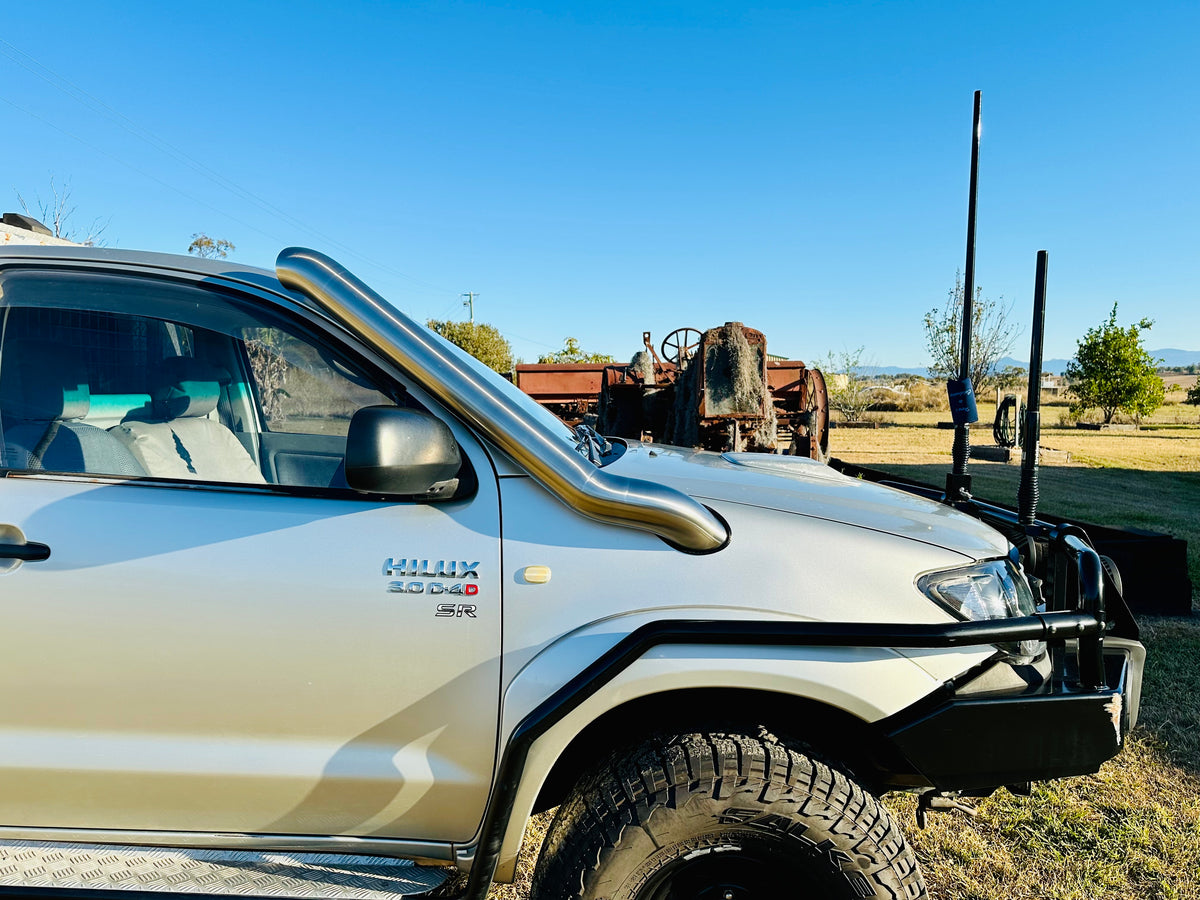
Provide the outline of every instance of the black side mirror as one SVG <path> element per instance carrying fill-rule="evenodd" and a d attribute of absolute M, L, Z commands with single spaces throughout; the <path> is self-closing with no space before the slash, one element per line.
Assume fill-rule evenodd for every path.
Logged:
<path fill-rule="evenodd" d="M 373 406 L 360 409 L 352 417 L 348 433 L 345 460 L 345 477 L 351 489 L 364 492 L 405 495 L 442 494 L 453 492 L 453 484 L 446 484 L 455 478 L 462 462 L 458 445 L 447 425 L 439 419 L 422 411 L 389 406 Z"/>

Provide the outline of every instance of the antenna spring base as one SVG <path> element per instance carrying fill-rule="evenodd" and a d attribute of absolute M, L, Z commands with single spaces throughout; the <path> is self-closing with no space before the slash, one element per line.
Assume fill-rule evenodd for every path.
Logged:
<path fill-rule="evenodd" d="M 1029 467 L 1023 467 L 1018 488 L 1018 504 L 1019 520 L 1022 525 L 1032 525 L 1036 520 L 1036 513 L 1040 494 L 1036 469 Z M 1037 453 L 1036 448 L 1032 452 Z"/>
<path fill-rule="evenodd" d="M 970 455 L 970 439 L 968 425 L 958 425 L 955 429 L 952 451 L 953 474 L 958 475 L 965 474 Z"/>

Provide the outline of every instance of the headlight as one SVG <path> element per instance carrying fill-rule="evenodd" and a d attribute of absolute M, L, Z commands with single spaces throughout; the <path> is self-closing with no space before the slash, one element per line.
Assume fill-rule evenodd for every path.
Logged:
<path fill-rule="evenodd" d="M 967 620 L 984 620 L 1033 615 L 1036 611 L 1035 599 L 1023 575 L 1009 560 L 992 560 L 963 568 L 926 574 L 917 580 L 917 586 L 923 593 L 956 615 Z M 1024 641 L 1019 643 L 1001 645 L 1014 664 L 1028 664 L 1045 652 L 1044 642 Z"/>

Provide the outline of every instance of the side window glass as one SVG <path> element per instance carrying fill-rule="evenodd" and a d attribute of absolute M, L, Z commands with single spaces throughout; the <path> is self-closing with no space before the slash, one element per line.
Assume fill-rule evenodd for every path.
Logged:
<path fill-rule="evenodd" d="M 343 363 L 322 354 L 316 346 L 278 328 L 249 328 L 244 336 L 249 368 L 262 412 L 264 430 L 284 433 L 346 436 L 353 413 L 366 406 L 391 404 L 392 399 Z"/>
<path fill-rule="evenodd" d="M 133 476 L 148 474 L 134 455 L 107 431 L 127 417 L 145 416 L 151 413 L 150 373 L 168 358 L 192 353 L 191 329 L 139 317 L 124 316 L 104 311 L 45 308 L 5 308 L 0 314 L 0 435 L 3 439 L 3 464 L 6 468 Z"/>
<path fill-rule="evenodd" d="M 346 360 L 316 333 L 265 305 L 251 304 L 224 293 L 166 281 L 76 273 L 20 271 L 0 274 L 0 463 L 7 469 L 345 490 L 345 442 L 352 415 L 365 406 L 400 404 L 416 406 L 399 385 Z"/>

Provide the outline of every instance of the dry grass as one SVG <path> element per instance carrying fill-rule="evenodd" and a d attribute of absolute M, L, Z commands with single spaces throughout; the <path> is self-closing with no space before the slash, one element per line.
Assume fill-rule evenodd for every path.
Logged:
<path fill-rule="evenodd" d="M 489 900 L 525 900 L 529 893 L 534 865 L 537 860 L 537 856 L 555 810 L 550 810 L 531 819 L 525 831 L 524 841 L 514 883 L 507 885 L 493 885 L 487 896 Z"/>
<path fill-rule="evenodd" d="M 1075 465 L 1084 465 L 1159 471 L 1200 471 L 1200 407 L 1171 402 L 1143 421 L 1141 429 L 1134 431 L 1093 432 L 1059 424 L 1059 416 L 1068 408 L 1062 404 L 1043 406 L 1041 440 L 1042 446 L 1069 452 Z M 870 430 L 833 428 L 830 441 L 832 456 L 865 465 L 888 462 L 936 463 L 950 460 L 952 430 L 937 427 L 939 422 L 949 421 L 947 412 L 933 410 L 920 412 L 892 412 L 881 415 L 887 427 Z M 971 430 L 973 444 L 992 444 L 991 424 L 995 412 L 995 405 L 980 403 L 979 408 L 980 421 Z"/>
<path fill-rule="evenodd" d="M 1185 392 L 1195 386 L 1200 377 L 1194 374 L 1173 374 L 1162 376 L 1168 396 L 1174 393 L 1182 391 Z"/>

